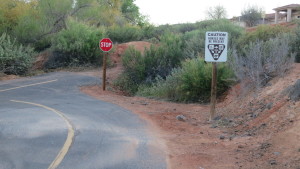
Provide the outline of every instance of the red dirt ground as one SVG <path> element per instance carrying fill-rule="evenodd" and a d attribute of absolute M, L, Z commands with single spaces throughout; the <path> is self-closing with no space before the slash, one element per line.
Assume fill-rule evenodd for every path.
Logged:
<path fill-rule="evenodd" d="M 225 100 L 217 105 L 217 111 L 219 119 L 211 123 L 208 122 L 209 114 L 209 106 L 197 104 L 183 104 L 160 101 L 139 97 L 128 97 L 111 90 L 106 91 L 102 91 L 101 86 L 88 86 L 80 88 L 83 92 L 101 100 L 119 105 L 137 114 L 142 118 L 149 122 L 149 130 L 153 132 L 157 138 L 157 146 L 161 146 L 167 154 L 168 168 L 173 169 L 236 169 L 240 168 L 251 169 L 281 169 L 285 168 L 300 169 L 300 102 L 293 102 L 288 99 L 286 89 L 300 79 L 300 64 L 295 64 L 292 69 L 285 77 L 272 80 L 269 85 L 258 92 L 245 95 L 241 94 L 241 88 L 238 84 L 232 88 Z M 111 57 L 118 57 L 116 62 L 117 66 L 108 70 L 109 83 L 121 73 L 120 64 L 120 57 L 129 44 L 122 44 L 117 46 L 116 52 Z M 146 42 L 134 42 L 134 47 L 143 51 Z M 177 121 L 176 115 L 184 115 L 188 119 L 185 121 Z M 93 76 L 100 76 L 101 72 L 92 71 L 84 73 Z M 147 48 L 151 44 L 146 44 Z"/>

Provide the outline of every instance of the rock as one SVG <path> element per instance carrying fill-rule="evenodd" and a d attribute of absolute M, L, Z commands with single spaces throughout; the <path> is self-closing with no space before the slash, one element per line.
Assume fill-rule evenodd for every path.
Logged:
<path fill-rule="evenodd" d="M 143 102 L 140 104 L 145 106 L 149 104 L 146 102 Z"/>
<path fill-rule="evenodd" d="M 282 153 L 278 152 L 274 152 L 274 155 L 278 156 L 279 155 Z"/>
<path fill-rule="evenodd" d="M 276 160 L 270 160 L 269 163 L 271 165 L 277 165 L 277 164 Z"/>
<path fill-rule="evenodd" d="M 266 106 L 268 110 L 269 108 L 269 111 L 272 107 L 273 105 L 272 101 L 270 104 L 269 102 Z"/>
<path fill-rule="evenodd" d="M 220 116 L 218 116 L 212 119 L 216 121 L 221 119 L 223 117 Z"/>
<path fill-rule="evenodd" d="M 179 121 L 183 121 L 184 122 L 188 119 L 183 115 L 180 115 L 176 116 L 176 119 Z"/>
<path fill-rule="evenodd" d="M 217 124 L 213 124 L 212 123 L 211 128 L 217 128 L 219 126 Z"/>
<path fill-rule="evenodd" d="M 242 145 L 238 145 L 238 149 L 239 147 L 240 149 L 245 147 Z"/>
<path fill-rule="evenodd" d="M 226 139 L 224 138 L 226 137 L 222 135 L 221 134 L 219 138 L 222 140 Z"/>
<path fill-rule="evenodd" d="M 267 149 L 271 147 L 273 145 L 269 143 L 262 143 L 260 149 Z"/>
<path fill-rule="evenodd" d="M 294 101 L 299 101 L 300 99 L 300 80 L 299 78 L 293 86 L 289 94 L 290 99 Z"/>

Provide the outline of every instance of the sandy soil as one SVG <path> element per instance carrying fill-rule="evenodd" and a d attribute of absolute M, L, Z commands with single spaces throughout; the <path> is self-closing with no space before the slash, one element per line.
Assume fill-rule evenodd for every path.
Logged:
<path fill-rule="evenodd" d="M 142 118 L 149 122 L 149 129 L 155 133 L 158 141 L 160 142 L 166 153 L 169 166 L 170 169 L 236 169 L 234 168 L 259 169 L 278 169 L 287 168 L 300 169 L 300 103 L 291 101 L 288 98 L 287 88 L 295 83 L 297 79 L 300 79 L 300 64 L 295 64 L 293 68 L 285 77 L 272 80 L 267 87 L 258 92 L 245 95 L 241 94 L 241 87 L 238 85 L 234 86 L 223 101 L 217 105 L 218 118 L 213 122 L 208 122 L 209 114 L 209 105 L 191 104 L 181 104 L 155 100 L 139 97 L 128 97 L 114 91 L 102 91 L 101 86 L 86 86 L 81 88 L 82 92 L 90 95 L 98 99 L 119 105 L 137 114 Z M 117 66 L 108 70 L 108 77 L 114 77 L 107 80 L 110 82 L 117 77 L 116 74 L 120 74 L 121 69 Z M 135 48 L 144 49 L 142 43 L 135 42 Z M 183 115 L 187 118 L 183 121 L 176 120 L 178 115 Z M 102 73 L 94 71 L 86 74 L 93 75 Z M 126 45 L 122 44 L 122 50 L 126 49 Z M 116 58 L 116 53 L 111 55 Z M 120 65 L 119 59 L 116 63 Z M 122 52 L 117 55 L 121 56 Z"/>

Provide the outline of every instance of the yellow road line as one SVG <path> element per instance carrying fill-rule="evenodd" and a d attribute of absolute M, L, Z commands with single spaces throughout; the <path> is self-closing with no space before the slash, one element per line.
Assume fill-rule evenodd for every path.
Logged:
<path fill-rule="evenodd" d="M 54 80 L 53 80 L 37 83 L 31 84 L 17 87 L 6 89 L 0 90 L 0 92 L 2 92 L 16 89 L 28 87 L 33 86 L 44 84 L 54 82 L 58 80 L 56 79 Z"/>
<path fill-rule="evenodd" d="M 48 168 L 49 169 L 53 169 L 57 168 L 64 158 L 71 146 L 74 139 L 75 134 L 75 130 L 73 125 L 71 123 L 69 119 L 61 112 L 52 108 L 39 104 L 28 102 L 22 101 L 12 100 L 10 101 L 19 103 L 28 104 L 36 106 L 41 107 L 48 110 L 53 112 L 60 116 L 66 123 L 68 128 L 68 135 L 66 140 L 63 146 L 54 160 Z"/>

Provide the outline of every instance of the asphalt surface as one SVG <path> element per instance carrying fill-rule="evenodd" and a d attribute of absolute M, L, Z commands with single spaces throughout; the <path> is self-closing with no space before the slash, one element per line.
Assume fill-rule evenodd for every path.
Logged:
<path fill-rule="evenodd" d="M 59 72 L 34 77 L 0 82 L 0 169 L 50 169 L 54 168 L 63 169 L 162 169 L 167 168 L 164 153 L 151 143 L 156 139 L 148 133 L 146 126 L 146 122 L 142 120 L 136 115 L 122 108 L 115 105 L 97 100 L 80 92 L 79 87 L 83 85 L 91 85 L 100 83 L 100 79 L 92 77 L 80 75 L 73 73 Z M 67 140 L 70 135 L 70 128 L 67 123 L 71 125 L 74 130 L 74 137 L 72 137 L 70 147 L 67 146 Z M 56 161 L 57 167 L 50 167 L 57 157 L 61 159 Z M 64 149 L 66 150 L 66 154 L 60 153 Z M 60 155 L 64 157 L 58 157 Z"/>

